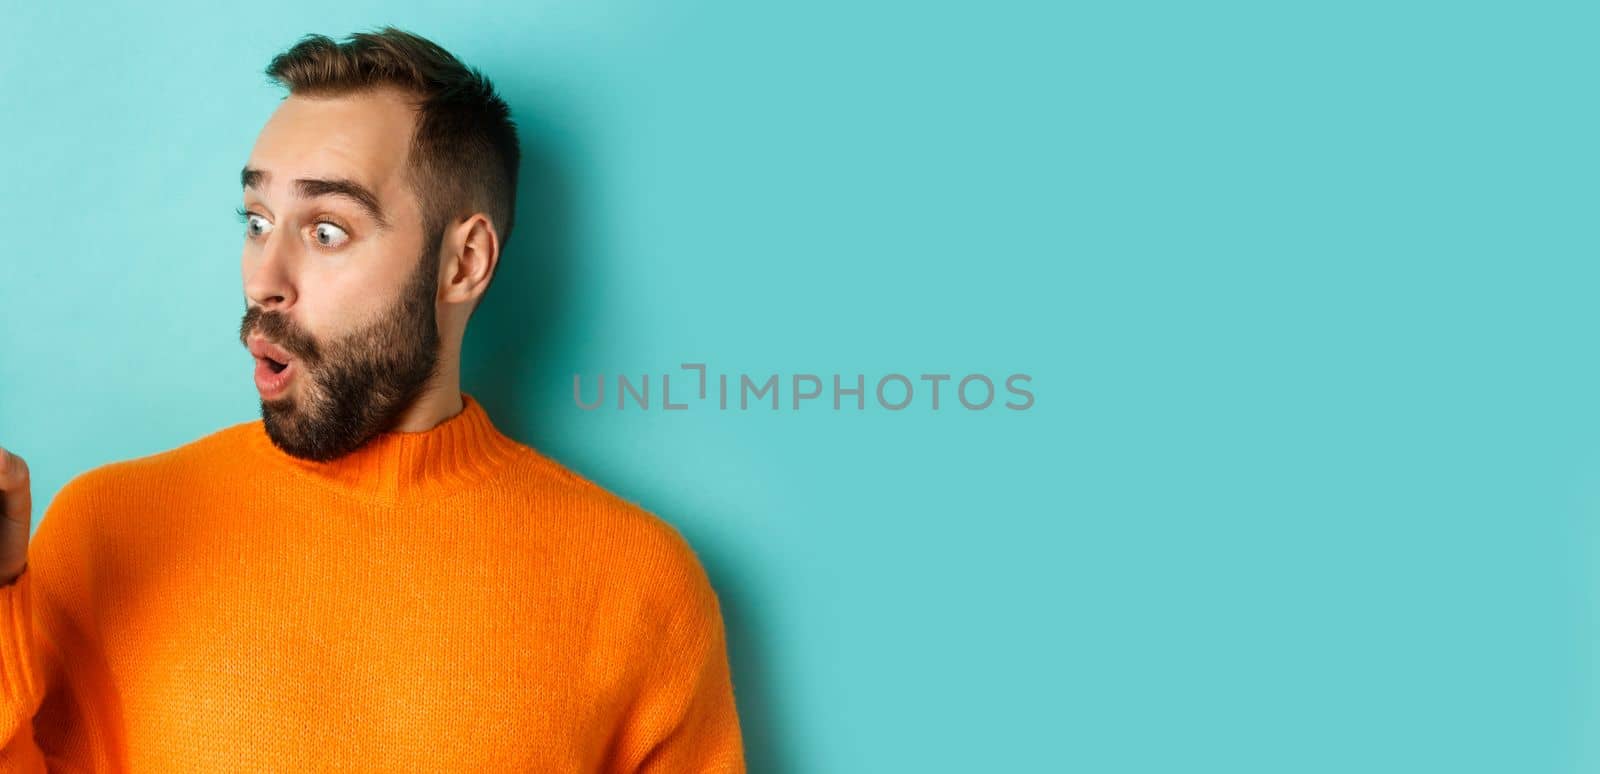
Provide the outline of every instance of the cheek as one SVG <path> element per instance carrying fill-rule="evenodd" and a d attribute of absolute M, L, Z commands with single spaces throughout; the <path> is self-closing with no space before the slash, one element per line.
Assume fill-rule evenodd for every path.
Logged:
<path fill-rule="evenodd" d="M 395 292 L 386 286 L 387 278 L 380 276 L 366 276 L 345 266 L 338 269 L 323 268 L 306 272 L 300 283 L 300 292 L 298 316 L 309 333 L 324 341 L 335 339 L 361 327 L 369 321 L 378 318 L 386 308 L 385 303 Z"/>

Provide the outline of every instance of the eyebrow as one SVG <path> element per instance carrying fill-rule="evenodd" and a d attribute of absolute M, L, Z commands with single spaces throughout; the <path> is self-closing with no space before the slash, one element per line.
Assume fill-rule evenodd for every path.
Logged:
<path fill-rule="evenodd" d="M 381 228 L 387 228 L 389 224 L 375 194 L 368 188 L 352 180 L 340 178 L 328 179 L 302 179 L 294 180 L 296 192 L 303 197 L 337 196 L 349 199 L 361 206 Z M 244 189 L 260 189 L 270 181 L 270 173 L 265 170 L 257 169 L 246 166 L 241 171 L 241 184 Z"/>

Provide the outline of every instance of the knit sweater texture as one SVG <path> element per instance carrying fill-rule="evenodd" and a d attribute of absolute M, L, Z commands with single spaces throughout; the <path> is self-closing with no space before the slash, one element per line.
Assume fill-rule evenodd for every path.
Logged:
<path fill-rule="evenodd" d="M 674 526 L 499 432 L 477 400 L 463 392 L 464 410 L 425 432 L 384 432 L 344 458 L 318 463 L 291 457 L 272 444 L 260 420 L 234 425 L 164 453 L 99 466 L 69 481 L 36 524 L 23 574 L 0 589 L 0 772 L 111 771 L 743 772 L 745 767 L 719 601 L 695 552 Z"/>

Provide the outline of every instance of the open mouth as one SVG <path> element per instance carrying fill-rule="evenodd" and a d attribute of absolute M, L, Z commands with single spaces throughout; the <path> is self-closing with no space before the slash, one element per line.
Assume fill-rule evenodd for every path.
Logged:
<path fill-rule="evenodd" d="M 258 337 L 250 340 L 247 345 L 256 362 L 255 373 L 255 382 L 264 399 L 275 399 L 284 394 L 299 369 L 295 367 L 295 360 L 292 354 L 283 348 Z"/>

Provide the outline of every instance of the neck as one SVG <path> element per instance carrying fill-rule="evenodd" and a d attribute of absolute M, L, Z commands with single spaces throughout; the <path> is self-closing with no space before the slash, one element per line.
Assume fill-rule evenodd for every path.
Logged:
<path fill-rule="evenodd" d="M 459 385 L 459 368 L 457 364 L 456 347 L 444 348 L 435 377 L 429 380 L 417 397 L 400 415 L 390 429 L 394 432 L 423 432 L 462 412 L 464 406 Z"/>
<path fill-rule="evenodd" d="M 390 432 L 422 432 L 433 428 L 462 412 L 465 405 L 459 388 L 453 385 L 448 388 L 438 388 L 430 385 L 405 409 L 390 428 Z"/>

